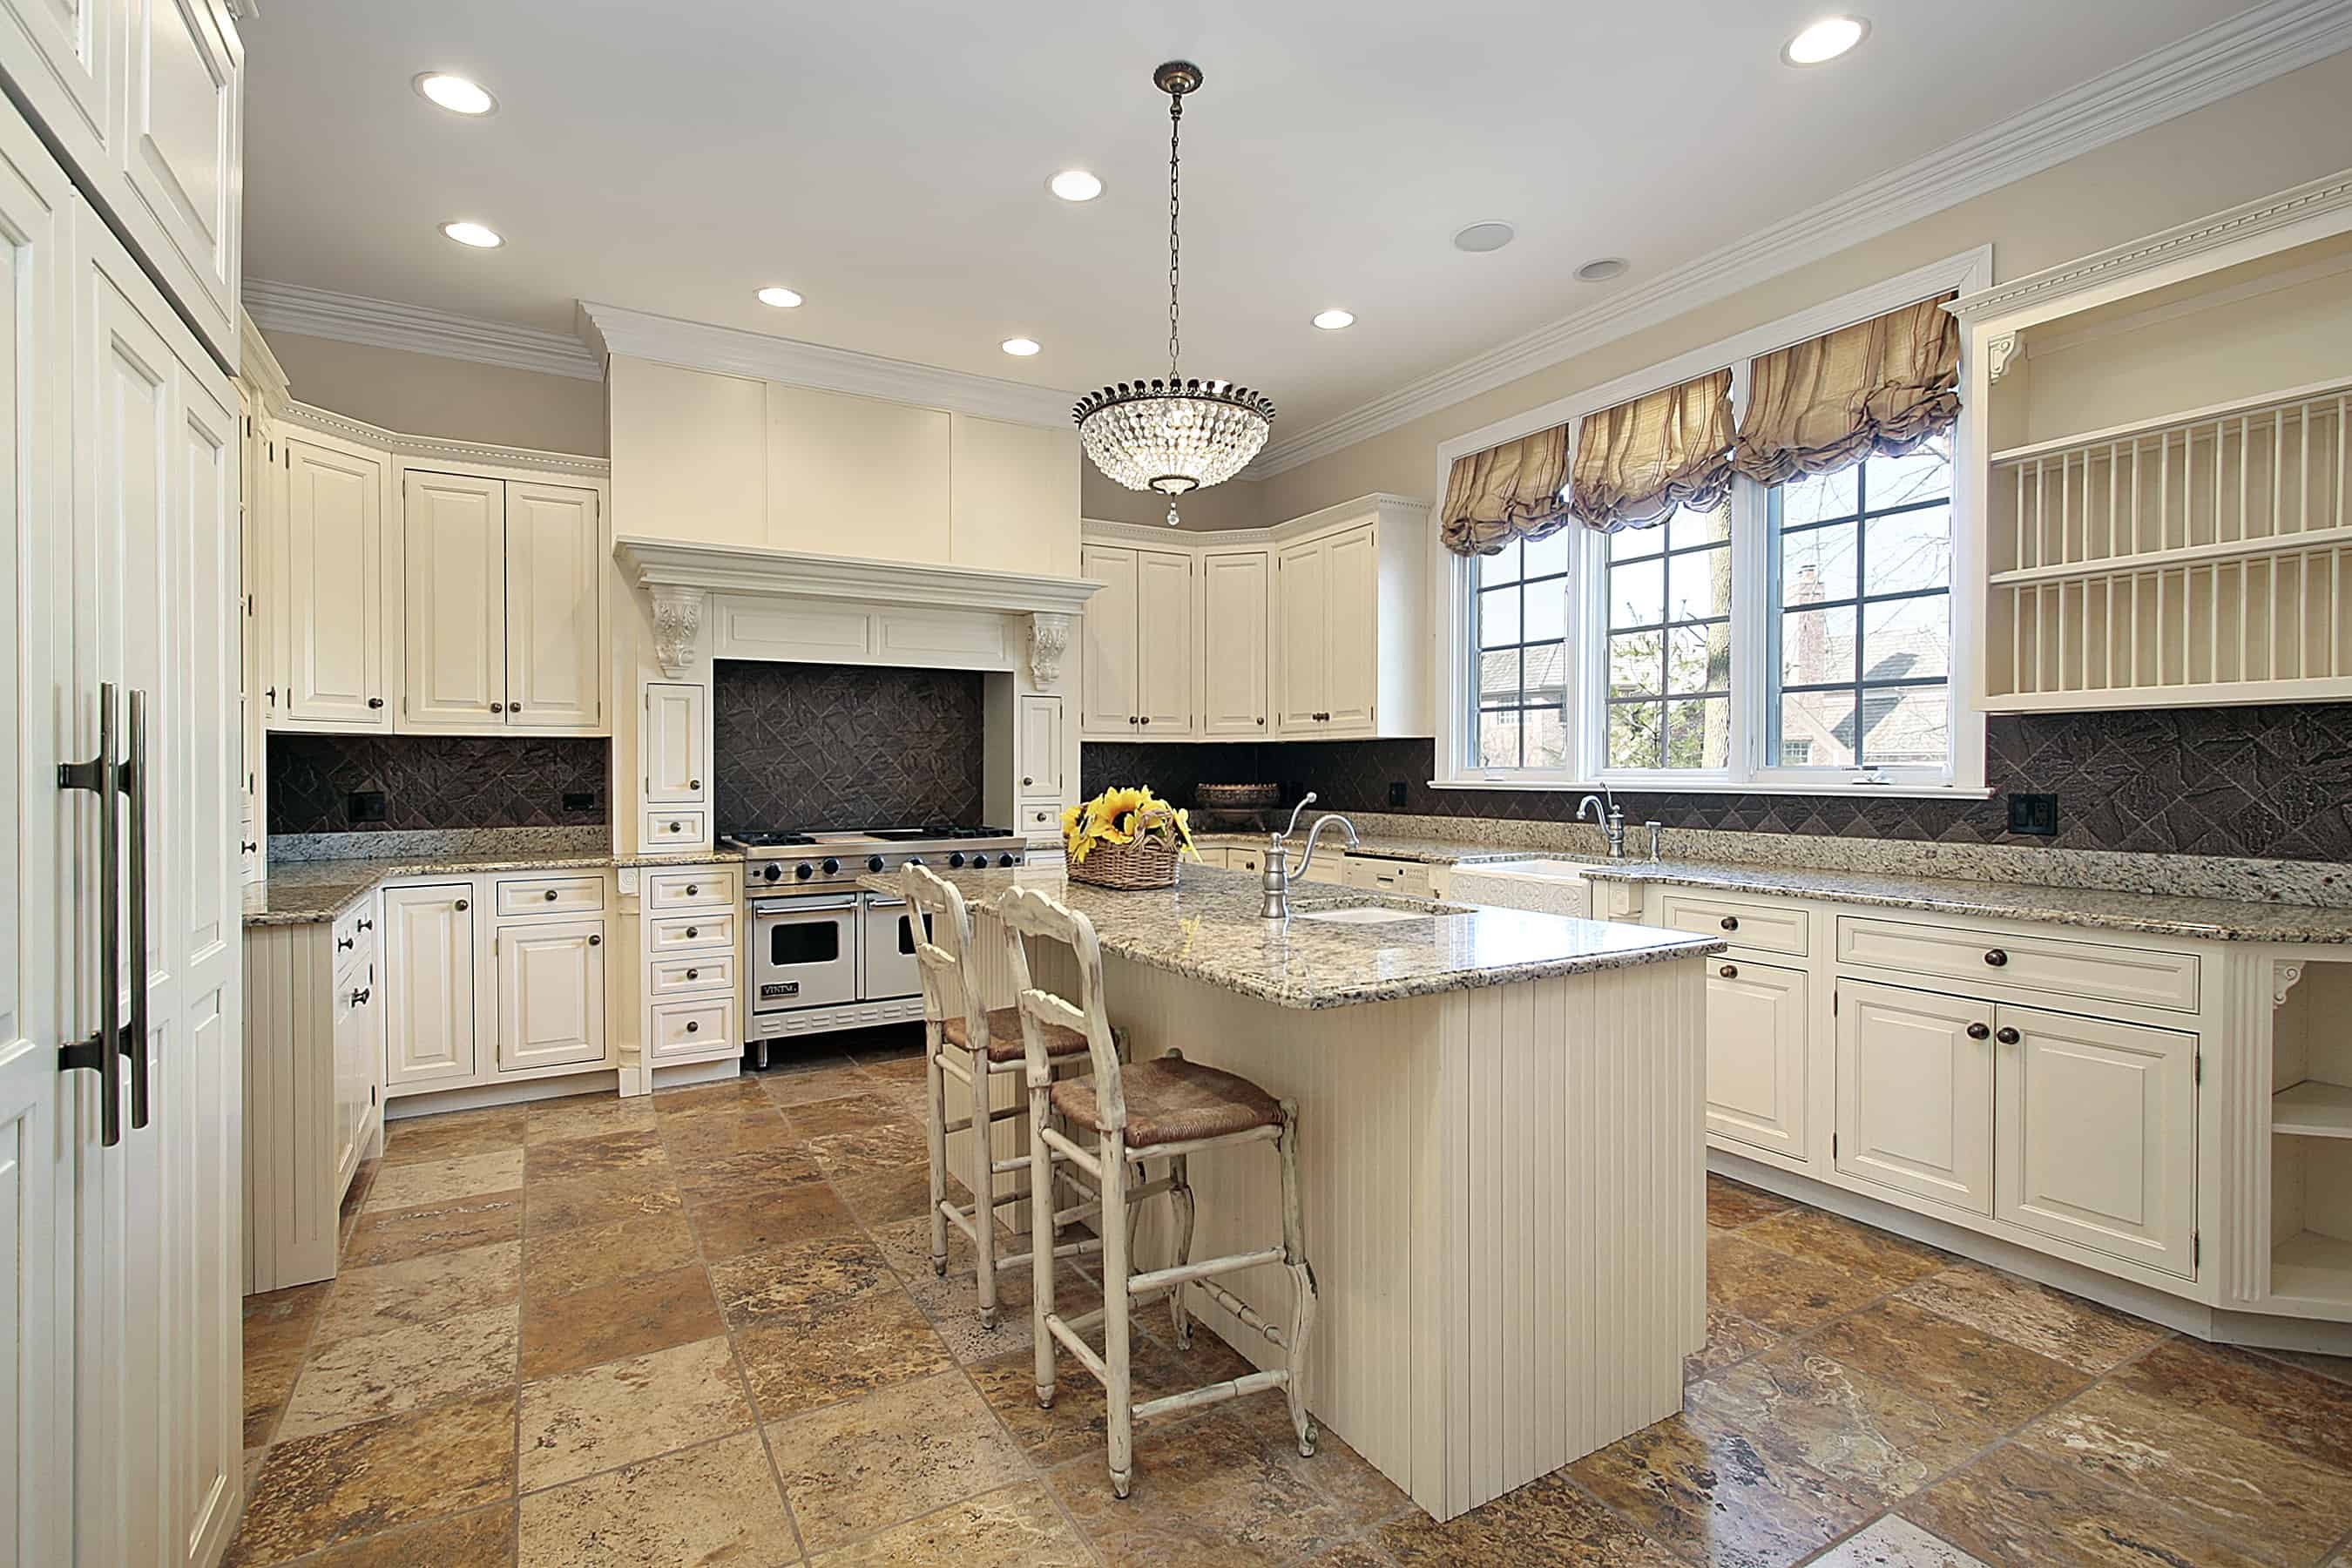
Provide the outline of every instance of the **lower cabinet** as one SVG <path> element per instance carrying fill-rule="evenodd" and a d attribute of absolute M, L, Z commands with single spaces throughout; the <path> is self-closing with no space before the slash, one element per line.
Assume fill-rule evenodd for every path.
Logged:
<path fill-rule="evenodd" d="M 1836 1120 L 1834 1167 L 1839 1172 L 1979 1215 L 1992 1214 L 1992 1008 L 1990 1004 L 1843 978 L 1837 983 Z"/>
<path fill-rule="evenodd" d="M 474 1079 L 478 1068 L 475 974 L 475 889 L 469 881 L 389 887 L 383 891 L 386 1047 L 385 1084 L 394 1092 L 454 1085 Z"/>
<path fill-rule="evenodd" d="M 1803 971 L 1728 959 L 1710 960 L 1706 993 L 1706 1120 L 1709 1131 L 1801 1161 L 1807 1159 L 1806 1130 L 1807 1058 L 1809 1045 L 1808 974 Z"/>
<path fill-rule="evenodd" d="M 721 865 L 647 870 L 643 876 L 638 947 L 644 961 L 644 1060 L 650 1068 L 734 1059 L 743 1051 L 745 1025 L 737 963 L 740 869 Z"/>
<path fill-rule="evenodd" d="M 498 973 L 496 1068 L 501 1072 L 600 1062 L 607 1056 L 605 1026 L 604 921 L 599 921 L 521 922 L 500 926 L 494 939 Z"/>

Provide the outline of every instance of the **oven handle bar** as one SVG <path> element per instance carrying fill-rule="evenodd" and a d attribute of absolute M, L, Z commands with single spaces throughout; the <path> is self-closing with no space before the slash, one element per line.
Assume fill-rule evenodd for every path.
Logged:
<path fill-rule="evenodd" d="M 798 913 L 855 910 L 859 899 L 855 893 L 847 895 L 782 899 L 752 901 L 750 907 L 754 918 L 772 917 Z"/>

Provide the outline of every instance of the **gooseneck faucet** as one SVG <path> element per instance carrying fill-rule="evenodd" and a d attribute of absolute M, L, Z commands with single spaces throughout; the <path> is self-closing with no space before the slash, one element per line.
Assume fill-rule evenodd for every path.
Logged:
<path fill-rule="evenodd" d="M 1622 810 L 1614 799 L 1613 791 L 1605 781 L 1601 787 L 1602 795 L 1587 795 L 1580 803 L 1576 819 L 1580 822 L 1589 818 L 1603 827 L 1611 858 L 1622 858 L 1624 853 L 1625 820 Z M 1608 799 L 1604 815 L 1602 803 L 1603 795 Z"/>
<path fill-rule="evenodd" d="M 1271 834 L 1263 858 L 1261 918 L 1267 920 L 1286 920 L 1289 916 L 1288 895 L 1290 877 L 1287 862 L 1288 842 L 1306 806 L 1315 803 L 1318 796 L 1311 790 L 1297 804 L 1286 829 Z M 1324 828 L 1336 823 L 1344 833 L 1348 848 L 1356 848 L 1360 843 L 1356 827 L 1346 816 L 1327 813 L 1311 826 L 1298 865 L 1298 875 L 1305 876 Z"/>

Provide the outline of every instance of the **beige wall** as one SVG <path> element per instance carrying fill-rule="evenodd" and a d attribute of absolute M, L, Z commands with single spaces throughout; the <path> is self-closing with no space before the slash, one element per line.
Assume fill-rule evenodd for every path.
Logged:
<path fill-rule="evenodd" d="M 1295 516 L 1368 492 L 1390 491 L 1434 500 L 1437 446 L 1443 441 L 1942 258 L 1990 242 L 1997 279 L 2013 279 L 2340 169 L 2352 147 L 2352 52 L 2330 58 L 1539 372 L 1258 483 L 1266 521 Z"/>
<path fill-rule="evenodd" d="M 398 432 L 593 456 L 607 454 L 604 388 L 601 383 L 284 332 L 267 331 L 263 334 L 286 371 L 294 398 Z"/>

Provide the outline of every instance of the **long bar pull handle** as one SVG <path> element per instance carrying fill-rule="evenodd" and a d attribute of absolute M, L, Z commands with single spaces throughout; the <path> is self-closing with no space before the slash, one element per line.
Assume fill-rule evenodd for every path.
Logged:
<path fill-rule="evenodd" d="M 100 684 L 98 754 L 90 763 L 59 764 L 58 782 L 60 789 L 88 789 L 100 803 L 99 972 L 100 1004 L 96 1031 L 89 1037 L 59 1047 L 60 1070 L 90 1069 L 101 1076 L 100 1141 L 104 1147 L 121 1142 L 121 1068 L 119 1030 L 120 957 L 120 848 L 115 811 L 115 689 L 111 683 Z"/>
<path fill-rule="evenodd" d="M 148 839 L 147 807 L 149 780 L 145 691 L 129 690 L 128 741 L 122 769 L 122 793 L 128 805 L 128 858 L 131 1005 L 122 1050 L 130 1060 L 131 1128 L 144 1129 L 152 1118 L 148 992 L 150 980 Z"/>

